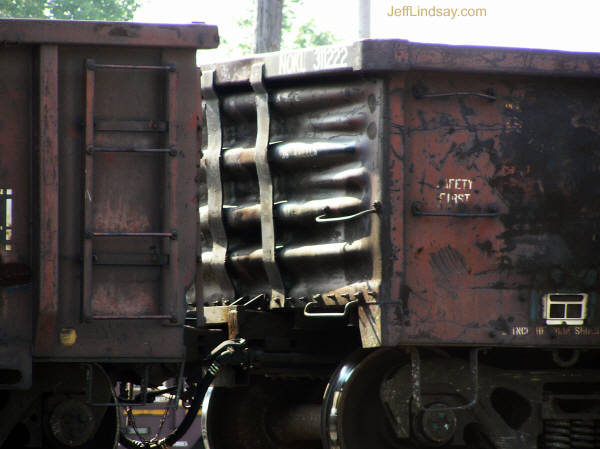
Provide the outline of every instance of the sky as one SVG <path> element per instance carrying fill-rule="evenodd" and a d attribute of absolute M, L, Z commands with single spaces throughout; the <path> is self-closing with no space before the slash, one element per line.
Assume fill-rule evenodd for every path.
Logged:
<path fill-rule="evenodd" d="M 382 0 L 371 0 L 371 18 L 370 25 L 372 38 L 394 38 L 420 42 L 554 49 L 571 51 L 600 52 L 600 0 L 404 0 L 400 1 Z M 229 59 L 241 56 L 242 52 L 233 44 L 243 41 L 251 46 L 251 30 L 243 31 L 238 24 L 239 20 L 251 15 L 248 0 L 143 0 L 143 6 L 136 12 L 134 20 L 143 22 L 174 23 L 204 22 L 217 25 L 225 42 L 222 48 L 204 54 L 207 60 Z M 295 8 L 296 23 L 305 23 L 312 18 L 318 31 L 329 31 L 337 37 L 340 43 L 348 43 L 358 39 L 358 0 L 303 0 L 303 4 Z M 431 17 L 432 13 L 442 15 Z"/>

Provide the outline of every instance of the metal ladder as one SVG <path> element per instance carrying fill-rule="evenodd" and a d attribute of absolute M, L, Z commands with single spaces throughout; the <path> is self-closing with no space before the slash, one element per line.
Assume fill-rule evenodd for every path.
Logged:
<path fill-rule="evenodd" d="M 89 58 L 85 62 L 85 123 L 83 176 L 84 182 L 83 197 L 83 245 L 82 306 L 82 318 L 85 323 L 94 320 L 137 319 L 166 319 L 177 323 L 177 315 L 175 305 L 178 289 L 178 256 L 176 196 L 177 190 L 177 169 L 178 163 L 176 143 L 177 73 L 174 65 L 155 66 L 149 65 L 119 65 L 99 64 Z M 165 199 L 163 225 L 167 230 L 152 232 L 120 231 L 91 229 L 93 221 L 93 183 L 94 154 L 107 152 L 116 154 L 135 153 L 162 154 L 165 160 Z M 158 71 L 166 71 L 167 109 L 167 124 L 157 130 L 166 133 L 167 148 L 137 148 L 128 146 L 118 147 L 100 147 L 95 145 L 94 138 L 98 127 L 95 121 L 95 74 L 101 70 Z M 168 263 L 164 258 L 162 264 L 170 266 L 168 270 L 161 269 L 162 294 L 159 302 L 160 314 L 150 315 L 110 315 L 94 314 L 92 305 L 93 283 L 93 267 L 96 257 L 94 253 L 94 240 L 98 237 L 124 237 L 128 238 L 147 237 L 163 238 L 162 250 L 163 254 L 168 254 Z M 131 121 L 127 126 L 113 126 L 112 131 L 132 131 Z M 124 265 L 117 260 L 104 262 L 103 265 Z M 171 289 L 165 288 L 167 284 Z"/>

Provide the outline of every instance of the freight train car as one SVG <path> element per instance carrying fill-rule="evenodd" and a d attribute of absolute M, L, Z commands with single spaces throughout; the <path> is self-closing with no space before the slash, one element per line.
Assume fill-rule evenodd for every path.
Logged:
<path fill-rule="evenodd" d="M 600 313 L 599 309 L 600 191 L 600 57 L 596 54 L 415 44 L 404 41 L 367 40 L 351 45 L 265 55 L 201 68 L 206 127 L 200 217 L 202 233 L 202 326 L 226 326 L 230 337 L 240 337 L 272 365 L 259 364 L 241 379 L 231 376 L 210 390 L 205 407 L 206 447 L 230 449 L 254 436 L 244 447 L 346 449 L 408 447 L 527 448 L 600 448 Z M 321 399 L 328 361 L 349 354 L 331 376 Z M 354 344 L 364 350 L 348 354 Z"/>
<path fill-rule="evenodd" d="M 195 449 L 519 448 L 600 448 L 600 313 L 599 308 L 600 158 L 600 57 L 594 54 L 413 44 L 405 41 L 368 40 L 349 45 L 270 54 L 195 68 L 195 50 L 217 45 L 215 27 L 31 21 L 0 21 L 0 109 L 0 241 L 1 247 L 0 448 L 102 449 L 116 446 L 155 448 L 173 446 L 193 424 L 202 429 Z M 163 412 L 181 405 L 188 411 L 168 436 L 146 435 L 146 429 L 172 427 Z M 143 421 L 140 405 L 160 414 L 157 425 Z"/>
<path fill-rule="evenodd" d="M 7 449 L 26 447 L 63 448 L 68 447 L 111 448 L 117 433 L 112 383 L 120 380 L 124 398 L 130 381 L 145 387 L 161 384 L 165 378 L 180 377 L 185 360 L 184 330 L 186 290 L 195 284 L 197 227 L 196 164 L 191 162 L 199 158 L 200 88 L 196 73 L 196 48 L 214 48 L 218 43 L 217 27 L 200 24 L 182 26 L 115 23 L 8 20 L 0 22 L 0 387 L 0 446 Z"/>

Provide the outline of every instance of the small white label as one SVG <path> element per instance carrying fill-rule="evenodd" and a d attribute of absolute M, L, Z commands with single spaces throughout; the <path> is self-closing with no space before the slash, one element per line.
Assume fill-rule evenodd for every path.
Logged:
<path fill-rule="evenodd" d="M 512 335 L 519 336 L 524 336 L 529 334 L 529 328 L 527 327 L 513 327 L 512 330 Z"/>
<path fill-rule="evenodd" d="M 280 63 L 279 70 L 280 74 L 284 74 L 300 72 L 306 72 L 306 62 L 305 64 L 306 52 L 294 52 L 292 53 L 285 53 L 281 54 L 280 59 Z"/>
<path fill-rule="evenodd" d="M 4 221 L 0 223 L 0 232 L 2 233 L 0 240 L 4 242 L 3 249 L 4 252 L 9 252 L 13 250 L 12 239 L 13 241 L 13 201 L 14 189 L 0 189 L 0 195 L 2 195 L 4 199 Z M 0 207 L 2 207 L 1 203 Z"/>
<path fill-rule="evenodd" d="M 348 55 L 348 49 L 345 47 L 323 47 L 315 49 L 315 62 L 313 68 L 315 70 L 320 70 L 344 67 L 347 65 Z"/>
<path fill-rule="evenodd" d="M 322 47 L 318 47 L 311 51 L 303 51 L 283 53 L 279 56 L 279 74 L 289 74 L 306 72 L 310 70 L 318 71 L 338 68 L 342 68 L 348 66 L 348 48 L 345 46 L 326 46 Z"/>

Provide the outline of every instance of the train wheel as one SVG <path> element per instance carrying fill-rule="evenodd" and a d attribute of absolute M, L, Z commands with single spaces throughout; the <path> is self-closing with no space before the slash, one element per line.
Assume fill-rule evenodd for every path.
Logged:
<path fill-rule="evenodd" d="M 6 438 L 0 446 L 1 449 L 28 449 L 111 449 L 115 446 L 117 435 L 117 418 L 113 407 L 93 409 L 86 404 L 84 400 L 66 398 L 48 411 L 41 406 L 41 399 L 23 414 L 20 421 L 8 432 Z"/>
<path fill-rule="evenodd" d="M 99 449 L 114 448 L 118 439 L 117 426 L 117 417 L 114 407 L 93 407 L 85 403 L 85 399 L 79 398 L 75 399 L 65 399 L 57 403 L 45 417 L 46 435 L 46 441 L 43 447 L 50 447 L 58 449 Z"/>
<path fill-rule="evenodd" d="M 205 449 L 321 449 L 320 434 L 320 409 L 324 383 L 316 381 L 290 380 L 278 380 L 262 378 L 253 378 L 248 386 L 232 388 L 210 387 L 205 396 L 202 407 L 202 431 Z"/>
<path fill-rule="evenodd" d="M 404 353 L 392 348 L 373 351 L 361 351 L 356 353 L 338 367 L 328 385 L 324 396 L 321 423 L 324 449 L 383 449 L 412 448 L 411 443 L 398 440 L 395 436 L 389 421 L 389 415 L 381 398 L 381 384 L 387 377 L 406 361 Z"/>

